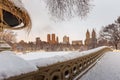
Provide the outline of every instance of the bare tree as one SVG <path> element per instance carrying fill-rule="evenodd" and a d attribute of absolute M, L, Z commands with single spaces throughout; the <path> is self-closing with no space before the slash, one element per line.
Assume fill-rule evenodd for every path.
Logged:
<path fill-rule="evenodd" d="M 114 21 L 119 24 L 120 24 L 120 15 L 117 19 L 117 21 Z"/>
<path fill-rule="evenodd" d="M 89 13 L 90 7 L 91 6 L 90 3 L 91 0 L 45 0 L 47 4 L 47 8 L 48 7 L 51 14 L 51 15 L 61 19 L 65 19 L 67 17 L 68 18 L 75 15 L 82 17 L 80 18 L 84 17 Z"/>
<path fill-rule="evenodd" d="M 120 22 L 119 24 L 120 20 L 120 16 L 117 20 L 116 22 L 115 20 L 115 23 L 109 25 L 102 28 L 100 32 L 100 39 L 105 39 L 110 42 L 111 42 L 113 46 L 115 46 L 116 49 L 118 49 L 118 45 L 120 42 Z"/>
<path fill-rule="evenodd" d="M 11 44 L 16 42 L 16 34 L 13 32 L 8 30 L 4 30 L 6 31 L 0 32 L 0 40 L 5 41 L 9 44 L 11 45 Z"/>

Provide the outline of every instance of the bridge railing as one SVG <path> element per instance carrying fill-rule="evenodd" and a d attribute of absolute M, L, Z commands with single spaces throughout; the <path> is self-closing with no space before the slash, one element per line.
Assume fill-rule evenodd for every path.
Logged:
<path fill-rule="evenodd" d="M 52 65 L 49 65 L 45 67 L 38 67 L 38 71 L 30 73 L 17 76 L 13 77 L 12 77 L 6 80 L 71 80 L 84 71 L 90 66 L 94 63 L 104 54 L 106 53 L 104 52 L 111 51 L 111 49 L 107 47 L 106 47 L 104 48 L 103 48 L 95 52 L 93 52 L 89 54 L 83 56 L 77 57 L 77 58 L 62 62 L 59 62 Z"/>

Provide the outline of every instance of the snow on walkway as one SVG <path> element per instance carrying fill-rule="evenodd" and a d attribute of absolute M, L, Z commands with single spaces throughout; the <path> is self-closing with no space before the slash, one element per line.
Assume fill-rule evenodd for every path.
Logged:
<path fill-rule="evenodd" d="M 90 70 L 79 80 L 120 80 L 120 52 L 109 52 L 105 54 L 99 62 L 98 60 L 98 63 Z"/>

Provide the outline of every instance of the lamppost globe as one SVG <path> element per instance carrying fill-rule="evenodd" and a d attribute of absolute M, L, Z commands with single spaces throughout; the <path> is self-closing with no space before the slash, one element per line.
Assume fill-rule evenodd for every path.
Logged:
<path fill-rule="evenodd" d="M 3 31 L 4 29 L 19 30 L 24 28 L 28 28 L 26 29 L 29 30 L 31 29 L 31 20 L 29 15 L 25 8 L 23 6 L 21 1 L 19 0 L 0 0 L 0 31 Z"/>

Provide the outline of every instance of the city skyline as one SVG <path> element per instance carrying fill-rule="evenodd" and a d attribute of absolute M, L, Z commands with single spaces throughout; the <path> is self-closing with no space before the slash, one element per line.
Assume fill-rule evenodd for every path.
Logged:
<path fill-rule="evenodd" d="M 85 42 L 86 39 L 90 41 L 91 37 L 92 39 L 94 35 L 94 38 L 98 38 L 96 36 L 96 32 L 93 28 L 91 33 L 89 30 L 90 29 L 87 29 L 84 35 L 85 35 L 85 36 L 85 40 L 79 39 L 75 40 L 74 38 L 74 40 L 70 40 L 70 37 L 66 35 L 63 35 L 62 39 L 63 40 L 59 41 L 60 38 L 57 34 L 53 33 L 49 34 L 51 33 L 46 34 L 46 40 L 42 40 L 40 36 L 35 37 L 33 41 L 29 41 L 31 40 L 27 41 L 20 39 L 22 40 L 18 41 L 19 42 L 24 41 L 29 43 L 30 42 L 41 41 L 46 42 L 50 44 L 56 44 L 60 43 L 67 44 L 74 44 L 75 43 L 76 45 L 76 41 L 77 42 L 81 44 L 85 44 L 86 46 L 86 42 Z M 99 41 L 98 40 L 98 42 L 99 42 Z"/>
<path fill-rule="evenodd" d="M 91 2 L 93 6 L 94 5 L 87 17 L 82 20 L 77 17 L 74 18 L 68 21 L 57 22 L 57 23 L 52 21 L 47 13 L 46 9 L 44 8 L 44 4 L 40 4 L 40 0 L 31 1 L 27 0 L 23 0 L 23 3 L 27 3 L 28 4 L 24 6 L 28 9 L 28 11 L 31 16 L 32 21 L 33 25 L 31 31 L 29 35 L 24 31 L 14 31 L 18 33 L 17 40 L 19 41 L 21 39 L 28 41 L 28 40 L 33 41 L 35 37 L 41 37 L 42 40 L 46 40 L 46 34 L 51 33 L 49 34 L 53 33 L 57 34 L 60 38 L 60 41 L 62 41 L 62 37 L 65 35 L 69 36 L 70 38 L 70 40 L 85 40 L 85 35 L 84 35 L 87 29 L 91 30 L 89 31 L 91 32 L 93 28 L 95 29 L 97 34 L 101 28 L 101 27 L 112 23 L 116 20 L 120 13 L 120 11 L 117 10 L 120 5 L 119 6 L 120 1 L 119 0 L 109 1 L 111 0 L 102 1 L 104 0 L 94 0 Z M 39 7 L 40 9 L 41 10 L 37 9 L 36 11 L 35 7 Z M 104 5 L 103 3 L 104 2 Z"/>
<path fill-rule="evenodd" d="M 70 51 L 68 50 L 72 51 L 77 50 L 81 51 L 95 48 L 99 46 L 104 46 L 102 45 L 106 46 L 110 46 L 111 45 L 109 41 L 105 40 L 100 39 L 102 40 L 100 40 L 96 38 L 96 33 L 94 29 L 93 29 L 91 34 L 89 31 L 90 30 L 87 30 L 85 36 L 86 34 L 86 37 L 84 41 L 80 40 L 72 40 L 72 41 L 71 43 L 69 39 L 70 37 L 65 35 L 63 38 L 63 41 L 61 42 L 59 42 L 59 36 L 56 35 L 58 34 L 51 33 L 53 34 L 48 34 L 46 35 L 47 39 L 47 41 L 41 40 L 40 37 L 36 37 L 34 40 L 36 41 L 31 41 L 27 42 L 23 40 L 19 41 L 21 42 L 13 43 L 12 45 L 12 49 L 15 51 L 20 52 L 24 52 L 28 51 L 26 52 L 33 51 L 41 51 L 39 50 L 46 51 Z"/>

